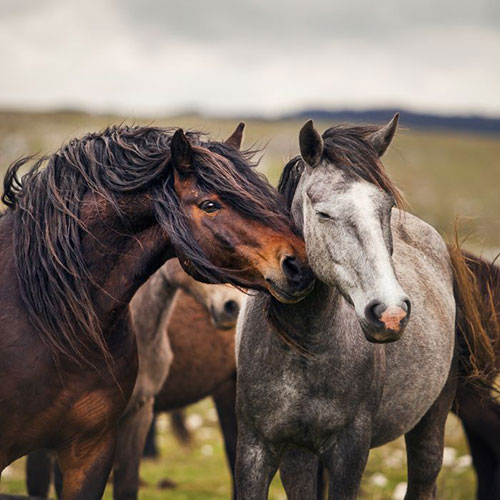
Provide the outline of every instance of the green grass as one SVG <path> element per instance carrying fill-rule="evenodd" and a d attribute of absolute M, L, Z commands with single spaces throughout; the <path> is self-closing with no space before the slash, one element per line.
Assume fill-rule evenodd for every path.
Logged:
<path fill-rule="evenodd" d="M 432 224 L 443 233 L 449 233 L 456 216 L 464 217 L 461 227 L 462 235 L 470 235 L 466 247 L 491 256 L 500 250 L 500 137 L 401 130 L 384 162 L 391 176 L 402 189 L 412 211 Z M 195 442 L 191 449 L 181 448 L 169 432 L 165 419 L 160 434 L 161 460 L 144 462 L 140 473 L 147 485 L 141 489 L 140 499 L 153 500 L 167 498 L 175 500 L 228 499 L 230 494 L 230 481 L 214 411 L 210 403 L 205 401 L 190 409 L 190 414 L 202 416 L 202 425 L 194 432 Z M 123 117 L 95 116 L 78 113 L 36 114 L 2 112 L 0 116 L 0 175 L 4 172 L 10 162 L 22 155 L 35 152 L 53 152 L 63 141 L 123 120 Z M 267 146 L 260 167 L 275 184 L 284 162 L 297 153 L 297 138 L 301 123 L 252 121 L 247 126 L 245 145 Z M 374 500 L 391 499 L 395 488 L 406 479 L 406 473 L 403 440 L 372 451 L 363 481 L 361 497 Z M 440 499 L 467 500 L 474 497 L 475 478 L 471 468 L 460 466 L 468 452 L 459 422 L 451 416 L 447 428 L 447 455 L 455 453 L 457 458 L 444 466 L 439 478 Z M 217 120 L 201 117 L 179 117 L 165 120 L 154 120 L 154 124 L 203 129 L 222 139 L 230 134 L 236 124 L 235 120 Z M 8 468 L 1 479 L 0 492 L 24 493 L 24 462 L 20 460 Z M 178 483 L 175 490 L 158 490 L 155 485 L 166 476 Z M 272 484 L 271 497 L 276 500 L 285 498 L 277 478 Z M 144 124 L 152 121 L 128 117 L 127 121 Z M 316 123 L 318 129 L 323 130 L 328 124 Z M 105 498 L 112 498 L 108 487 Z"/>

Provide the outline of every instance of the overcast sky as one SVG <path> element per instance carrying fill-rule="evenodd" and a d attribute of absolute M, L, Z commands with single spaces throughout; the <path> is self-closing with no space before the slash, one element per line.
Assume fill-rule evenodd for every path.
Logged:
<path fill-rule="evenodd" d="M 243 113 L 273 115 L 310 106 L 353 107 L 396 105 L 420 110 L 457 113 L 474 112 L 500 116 L 500 0 L 204 0 L 0 0 L 0 106 L 31 108 L 74 107 L 95 111 L 116 111 L 129 115 L 161 115 L 189 109 L 224 115 Z"/>

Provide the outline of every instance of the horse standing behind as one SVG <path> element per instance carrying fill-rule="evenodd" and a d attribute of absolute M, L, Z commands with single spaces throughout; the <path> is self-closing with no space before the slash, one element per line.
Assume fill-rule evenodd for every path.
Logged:
<path fill-rule="evenodd" d="M 0 402 L 0 471 L 17 458 L 40 448 L 55 450 L 63 475 L 63 499 L 96 499 L 102 496 L 113 459 L 119 421 L 134 387 L 137 371 L 137 349 L 128 304 L 139 286 L 168 259 L 178 255 L 184 268 L 208 282 L 229 282 L 240 286 L 265 290 L 286 301 L 300 300 L 312 285 L 312 275 L 306 263 L 303 241 L 295 234 L 286 212 L 270 185 L 251 168 L 250 155 L 238 150 L 242 126 L 224 143 L 209 140 L 199 134 L 148 127 L 115 127 L 72 141 L 45 161 L 38 161 L 19 182 L 16 172 L 27 163 L 23 159 L 10 167 L 5 178 L 3 199 L 9 208 L 0 219 L 0 319 Z"/>
<path fill-rule="evenodd" d="M 468 281 L 479 289 L 481 299 L 477 308 L 484 320 L 485 332 L 491 340 L 482 342 L 478 348 L 493 349 L 493 355 L 486 386 L 477 384 L 469 375 L 473 369 L 468 362 L 463 367 L 452 409 L 461 420 L 469 446 L 477 479 L 477 500 L 487 500 L 500 498 L 500 404 L 498 398 L 498 384 L 495 388 L 495 379 L 500 373 L 500 267 L 468 253 L 454 257 L 463 261 L 469 271 L 464 275 Z M 468 348 L 463 333 L 468 327 L 467 311 L 462 309 L 467 305 L 459 301 L 457 317 L 457 326 L 459 342 L 459 350 L 466 352 Z M 490 390 L 492 385 L 495 389 L 494 394 Z"/>
<path fill-rule="evenodd" d="M 174 356 L 167 379 L 155 400 L 154 409 L 156 413 L 179 410 L 208 396 L 212 397 L 216 408 L 224 440 L 225 449 L 232 481 L 234 477 L 234 465 L 236 452 L 237 426 L 235 410 L 236 382 L 236 371 L 234 349 L 236 315 L 232 329 L 220 328 L 220 323 L 211 322 L 208 312 L 199 303 L 185 293 L 181 292 L 172 311 L 171 320 L 168 326 L 168 336 Z M 176 420 L 177 428 L 187 434 L 181 418 Z M 229 326 L 227 319 L 224 325 Z"/>
<path fill-rule="evenodd" d="M 442 463 L 444 424 L 454 396 L 456 383 L 454 270 L 446 245 L 436 231 L 421 220 L 394 207 L 400 196 L 386 175 L 379 159 L 391 141 L 397 126 L 397 116 L 385 127 L 333 127 L 320 136 L 309 121 L 300 133 L 301 158 L 293 159 L 285 168 L 279 187 L 287 199 L 295 221 L 303 229 L 309 260 L 318 280 L 314 289 L 300 304 L 283 306 L 260 295 L 248 298 L 240 315 L 238 331 L 238 374 L 237 407 L 239 432 L 236 479 L 239 499 L 265 499 L 272 478 L 281 461 L 281 478 L 290 499 L 314 498 L 317 457 L 328 467 L 330 478 L 329 499 L 355 499 L 370 449 L 405 435 L 408 460 L 408 499 L 433 499 L 436 494 L 435 482 Z M 468 334 L 473 338 L 480 325 L 472 316 Z M 463 283 L 456 284 L 456 293 L 465 297 L 469 291 Z"/>
<path fill-rule="evenodd" d="M 172 344 L 169 325 L 178 313 L 178 307 L 187 302 L 184 294 L 189 294 L 204 311 L 209 311 L 210 316 L 204 315 L 204 320 L 223 327 L 234 326 L 244 293 L 231 286 L 206 284 L 196 281 L 184 272 L 177 259 L 173 259 L 160 268 L 139 290 L 130 303 L 137 338 L 139 362 L 139 371 L 135 387 L 124 415 L 121 419 L 113 473 L 113 497 L 117 500 L 128 500 L 137 498 L 139 486 L 139 468 L 147 433 L 153 420 L 153 405 L 160 392 L 165 386 L 172 368 L 176 363 L 176 357 L 179 353 L 178 346 Z M 197 306 L 192 309 L 183 311 L 194 321 L 197 310 Z M 190 351 L 190 361 L 196 365 L 196 352 Z M 185 372 L 184 379 L 188 378 L 189 373 Z"/>

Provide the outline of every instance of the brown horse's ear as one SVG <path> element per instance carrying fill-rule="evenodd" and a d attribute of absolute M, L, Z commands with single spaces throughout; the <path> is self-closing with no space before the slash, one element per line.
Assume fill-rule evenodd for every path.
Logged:
<path fill-rule="evenodd" d="M 321 159 L 323 152 L 323 141 L 321 136 L 318 131 L 314 128 L 313 121 L 309 120 L 302 128 L 299 135 L 300 152 L 303 159 L 306 163 L 312 167 L 314 167 L 318 165 Z"/>
<path fill-rule="evenodd" d="M 399 113 L 396 113 L 388 124 L 369 134 L 366 139 L 372 146 L 375 150 L 379 157 L 380 157 L 384 154 L 391 142 L 395 134 L 397 127 L 399 119 Z"/>
<path fill-rule="evenodd" d="M 191 169 L 193 161 L 193 152 L 192 147 L 188 139 L 182 129 L 178 129 L 173 135 L 170 146 L 172 164 L 178 173 L 182 175 L 188 175 Z"/>
<path fill-rule="evenodd" d="M 245 123 L 244 122 L 240 122 L 233 133 L 223 142 L 226 144 L 235 148 L 239 150 L 241 146 L 243 138 L 243 132 L 245 127 Z"/>

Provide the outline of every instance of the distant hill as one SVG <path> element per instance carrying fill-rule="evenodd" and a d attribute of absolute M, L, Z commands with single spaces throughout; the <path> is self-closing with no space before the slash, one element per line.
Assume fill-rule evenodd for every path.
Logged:
<path fill-rule="evenodd" d="M 414 112 L 402 109 L 394 109 L 386 108 L 382 109 L 361 110 L 357 111 L 353 110 L 340 110 L 308 109 L 295 113 L 283 116 L 284 119 L 313 119 L 332 122 L 348 122 L 381 123 L 387 122 L 397 112 L 401 112 L 400 122 L 403 127 L 418 128 L 446 129 L 451 130 L 484 133 L 500 133 L 500 118 L 490 118 L 474 115 L 465 116 L 441 115 Z"/>

